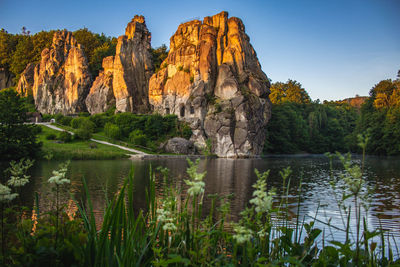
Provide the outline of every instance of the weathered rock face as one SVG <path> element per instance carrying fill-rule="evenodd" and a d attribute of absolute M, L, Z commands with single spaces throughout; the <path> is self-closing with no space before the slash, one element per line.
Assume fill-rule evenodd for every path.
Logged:
<path fill-rule="evenodd" d="M 14 76 L 9 72 L 6 70 L 2 68 L 0 68 L 0 90 L 6 88 L 13 86 L 14 86 L 13 79 Z"/>
<path fill-rule="evenodd" d="M 35 105 L 39 112 L 52 114 L 57 113 L 69 114 L 86 111 L 85 100 L 90 88 L 91 82 L 91 78 L 86 58 L 83 51 L 71 32 L 65 31 L 57 31 L 54 35 L 51 49 L 43 49 L 41 56 L 41 62 L 34 68 L 34 75 L 33 96 L 35 100 Z"/>
<path fill-rule="evenodd" d="M 86 99 L 86 104 L 88 111 L 92 114 L 105 112 L 110 108 L 115 105 L 115 98 L 113 90 L 113 65 L 114 57 L 110 56 L 103 59 L 102 65 L 103 69 L 99 74 L 99 75 L 95 80 Z"/>
<path fill-rule="evenodd" d="M 114 95 L 116 100 L 116 107 L 117 111 L 126 112 L 145 113 L 150 110 L 148 98 L 148 82 L 153 72 L 150 50 L 151 46 L 151 35 L 146 26 L 145 21 L 143 16 L 135 16 L 126 28 L 125 35 L 119 36 L 116 50 L 116 54 L 113 65 L 113 79 L 112 83 Z"/>
<path fill-rule="evenodd" d="M 29 63 L 21 75 L 17 87 L 17 91 L 20 95 L 25 97 L 29 95 L 32 96 L 33 94 L 32 87 L 33 89 L 34 79 L 34 70 L 36 65 L 33 63 Z"/>
<path fill-rule="evenodd" d="M 211 17 L 207 17 L 202 21 L 196 20 L 181 24 L 170 40 L 170 50 L 168 56 L 161 66 L 163 68 L 152 76 L 149 83 L 149 100 L 155 111 L 161 114 L 175 114 L 190 124 L 193 132 L 192 139 L 199 146 L 205 146 L 205 139 L 211 139 L 213 152 L 221 157 L 248 157 L 260 154 L 264 145 L 265 135 L 265 127 L 270 117 L 271 104 L 268 98 L 270 85 L 267 76 L 263 73 L 255 52 L 250 43 L 241 20 L 235 17 L 229 18 L 226 11 Z"/>
<path fill-rule="evenodd" d="M 193 141 L 190 141 L 183 138 L 178 137 L 174 137 L 174 138 L 169 139 L 163 148 L 165 152 L 169 153 L 182 154 L 188 155 L 189 154 L 195 154 L 196 149 L 195 148 Z"/>

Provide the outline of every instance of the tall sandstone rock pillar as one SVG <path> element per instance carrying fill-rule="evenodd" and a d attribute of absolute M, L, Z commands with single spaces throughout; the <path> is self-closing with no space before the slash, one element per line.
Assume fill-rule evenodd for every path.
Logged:
<path fill-rule="evenodd" d="M 269 80 L 262 70 L 256 54 L 245 31 L 242 21 L 235 17 L 228 18 L 228 12 L 223 12 L 211 17 L 205 17 L 203 21 L 196 20 L 181 24 L 176 32 L 170 39 L 170 50 L 168 56 L 162 64 L 160 70 L 151 77 L 149 84 L 149 100 L 155 111 L 161 114 L 176 114 L 180 119 L 189 122 L 193 132 L 192 139 L 198 147 L 204 147 L 207 139 L 211 140 L 212 146 L 212 152 L 221 157 L 251 157 L 261 154 L 265 139 L 265 128 L 270 117 L 271 104 L 268 98 L 270 85 Z"/>
<path fill-rule="evenodd" d="M 148 90 L 148 81 L 153 73 L 152 58 L 150 53 L 151 43 L 151 35 L 146 26 L 144 16 L 135 16 L 130 23 L 126 26 L 125 34 L 119 37 L 114 61 L 113 78 L 113 89 L 116 102 L 116 107 L 117 111 L 126 112 L 145 113 L 149 111 Z"/>
<path fill-rule="evenodd" d="M 151 35 L 146 26 L 144 17 L 136 15 L 126 27 L 125 34 L 119 37 L 116 49 L 116 55 L 105 58 L 102 65 L 103 70 L 96 79 L 91 87 L 90 92 L 86 100 L 86 104 L 90 113 L 99 113 L 104 112 L 109 108 L 115 104 L 116 110 L 120 112 L 149 113 L 150 107 L 148 97 L 148 83 L 150 78 L 153 73 L 152 58 L 150 53 L 151 45 Z"/>
<path fill-rule="evenodd" d="M 61 31 L 57 31 L 54 35 L 51 48 L 42 50 L 40 63 L 34 67 L 34 82 L 32 90 L 37 110 L 43 113 L 53 114 L 57 113 L 70 114 L 86 111 L 85 100 L 90 88 L 91 82 L 91 77 L 88 66 L 87 60 L 81 47 L 73 36 L 71 32 L 65 30 Z"/>

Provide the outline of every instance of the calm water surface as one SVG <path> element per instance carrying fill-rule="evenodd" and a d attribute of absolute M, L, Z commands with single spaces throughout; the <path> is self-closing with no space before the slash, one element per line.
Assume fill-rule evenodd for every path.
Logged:
<path fill-rule="evenodd" d="M 277 187 L 279 195 L 282 184 L 282 180 L 278 172 L 289 165 L 292 169 L 291 186 L 288 200 L 290 208 L 289 216 L 294 218 L 298 212 L 297 203 L 300 195 L 301 206 L 298 214 L 307 221 L 315 217 L 321 222 L 319 226 L 323 227 L 324 223 L 331 219 L 330 223 L 340 229 L 344 229 L 333 191 L 329 183 L 329 162 L 326 157 L 319 155 L 311 156 L 277 156 L 260 159 L 204 159 L 200 161 L 200 171 L 208 171 L 205 179 L 206 187 L 205 194 L 234 195 L 231 201 L 231 220 L 237 221 L 240 217 L 240 213 L 247 204 L 253 192 L 252 186 L 256 179 L 254 169 L 261 171 L 271 170 L 268 180 L 268 188 Z M 145 206 L 145 188 L 148 181 L 150 168 L 155 169 L 159 166 L 170 168 L 170 183 L 185 189 L 185 184 L 183 179 L 187 178 L 186 169 L 188 165 L 185 159 L 159 159 L 155 160 L 107 160 L 85 161 L 72 161 L 68 173 L 71 180 L 71 186 L 70 190 L 77 200 L 84 200 L 82 178 L 86 179 L 97 217 L 100 220 L 106 201 L 116 193 L 132 168 L 135 174 L 135 194 L 134 198 L 138 209 Z M 374 228 L 380 225 L 387 231 L 389 238 L 394 239 L 400 246 L 400 158 L 383 158 L 370 156 L 366 158 L 365 176 L 368 186 L 374 187 L 374 191 L 370 196 L 370 209 L 367 216 L 369 227 Z M 33 192 L 39 192 L 40 206 L 41 210 L 48 210 L 54 202 L 54 194 L 47 182 L 52 170 L 57 169 L 60 162 L 52 161 L 43 161 L 37 163 L 32 171 L 33 182 L 29 184 L 29 193 L 23 196 L 23 201 L 30 207 L 33 203 Z M 64 193 L 62 197 L 71 213 L 76 212 L 76 208 L 69 193 Z M 325 237 L 332 239 L 344 239 L 344 233 L 339 230 L 325 232 Z M 336 177 L 344 170 L 339 162 L 334 162 L 333 167 Z M 161 176 L 157 175 L 157 186 L 161 195 Z M 205 198 L 205 211 L 209 207 L 211 202 L 209 198 Z M 355 157 L 354 162 L 359 163 L 361 158 Z M 302 188 L 300 194 L 298 188 L 301 180 Z"/>

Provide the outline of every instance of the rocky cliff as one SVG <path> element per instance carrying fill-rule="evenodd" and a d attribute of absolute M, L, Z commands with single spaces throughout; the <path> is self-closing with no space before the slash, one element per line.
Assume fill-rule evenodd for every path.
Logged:
<path fill-rule="evenodd" d="M 37 110 L 43 113 L 55 114 L 56 113 L 69 114 L 86 111 L 85 100 L 90 88 L 92 82 L 88 66 L 87 60 L 81 47 L 73 36 L 71 32 L 64 30 L 62 31 L 57 31 L 54 35 L 51 48 L 42 50 L 40 63 L 34 69 L 34 82 L 32 90 Z"/>
<path fill-rule="evenodd" d="M 19 94 L 24 97 L 28 96 L 29 95 L 33 96 L 33 92 L 32 90 L 34 82 L 34 72 L 36 64 L 32 63 L 29 63 L 21 75 L 16 89 Z"/>
<path fill-rule="evenodd" d="M 0 68 L 0 90 L 6 88 L 13 86 L 14 86 L 13 80 L 14 76 L 10 72 L 3 68 Z"/>
<path fill-rule="evenodd" d="M 202 21 L 196 20 L 181 24 L 170 40 L 170 51 L 160 70 L 151 77 L 149 84 L 149 100 L 155 111 L 161 114 L 175 114 L 190 124 L 193 132 L 192 139 L 197 146 L 204 147 L 207 139 L 211 139 L 213 152 L 221 157 L 247 157 L 260 154 L 264 145 L 265 135 L 265 127 L 270 117 L 270 111 L 271 105 L 268 98 L 270 85 L 267 76 L 263 73 L 255 52 L 245 31 L 245 27 L 240 19 L 233 17 L 229 18 L 226 11 L 211 17 L 207 17 Z"/>
<path fill-rule="evenodd" d="M 113 68 L 114 56 L 110 56 L 103 59 L 102 66 L 103 69 L 93 83 L 91 88 L 89 94 L 86 99 L 86 105 L 88 110 L 91 114 L 100 113 L 104 112 L 115 105 L 115 98 L 113 90 Z"/>
<path fill-rule="evenodd" d="M 130 23 L 126 26 L 125 35 L 119 36 L 113 68 L 113 90 L 116 101 L 116 107 L 117 111 L 125 112 L 128 111 L 138 113 L 145 113 L 149 111 L 148 90 L 148 82 L 153 72 L 150 50 L 151 46 L 151 35 L 146 26 L 144 16 L 135 16 Z"/>

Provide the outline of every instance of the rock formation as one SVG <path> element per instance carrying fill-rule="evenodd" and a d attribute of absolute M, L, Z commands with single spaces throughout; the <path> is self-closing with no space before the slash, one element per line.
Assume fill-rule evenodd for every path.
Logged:
<path fill-rule="evenodd" d="M 33 94 L 32 87 L 33 89 L 34 79 L 34 70 L 36 65 L 33 63 L 29 63 L 21 75 L 17 87 L 17 91 L 21 96 L 25 97 L 29 95 L 32 96 Z"/>
<path fill-rule="evenodd" d="M 99 74 L 99 75 L 95 80 L 86 99 L 86 105 L 88 110 L 91 114 L 100 113 L 104 112 L 115 105 L 115 98 L 113 90 L 113 66 L 114 56 L 110 56 L 103 59 L 102 66 L 103 70 Z"/>
<path fill-rule="evenodd" d="M 149 111 L 148 90 L 148 82 L 153 72 L 150 50 L 151 46 L 151 35 L 146 26 L 145 21 L 143 16 L 135 16 L 130 23 L 126 26 L 125 35 L 119 36 L 117 45 L 113 68 L 113 90 L 116 101 L 116 107 L 117 111 L 126 112 L 145 113 Z"/>
<path fill-rule="evenodd" d="M 196 150 L 193 141 L 190 141 L 183 138 L 177 137 L 175 137 L 168 140 L 163 147 L 163 150 L 168 153 L 183 154 L 187 155 L 191 154 L 195 154 Z"/>
<path fill-rule="evenodd" d="M 51 48 L 42 50 L 40 63 L 34 68 L 34 74 L 33 95 L 36 107 L 39 112 L 53 114 L 58 113 L 69 114 L 86 111 L 85 100 L 90 88 L 91 82 L 91 78 L 88 66 L 87 60 L 81 47 L 73 36 L 71 32 L 65 30 L 58 31 L 54 34 Z"/>
<path fill-rule="evenodd" d="M 14 76 L 10 72 L 3 68 L 0 68 L 0 90 L 6 88 L 13 86 L 14 86 L 13 80 Z"/>
<path fill-rule="evenodd" d="M 270 85 L 267 76 L 263 73 L 255 52 L 250 43 L 243 24 L 241 20 L 234 17 L 229 18 L 226 11 L 211 17 L 205 17 L 203 21 L 196 20 L 181 24 L 170 40 L 170 51 L 160 70 L 151 77 L 149 84 L 149 100 L 155 111 L 161 114 L 175 114 L 189 123 L 193 131 L 192 140 L 200 147 L 204 147 L 207 139 L 211 139 L 212 147 L 212 152 L 221 157 L 248 157 L 260 154 L 264 145 L 265 135 L 265 127 L 270 117 L 271 104 L 268 98 Z"/>
<path fill-rule="evenodd" d="M 103 67 L 104 71 L 97 77 L 90 90 L 90 94 L 85 102 L 90 113 L 98 113 L 103 112 L 115 104 L 117 111 L 124 112 L 146 113 L 150 111 L 150 107 L 148 97 L 148 82 L 153 72 L 150 50 L 151 35 L 146 26 L 144 16 L 135 16 L 127 26 L 125 31 L 125 35 L 119 36 L 117 45 L 115 57 L 108 57 L 103 60 Z"/>

